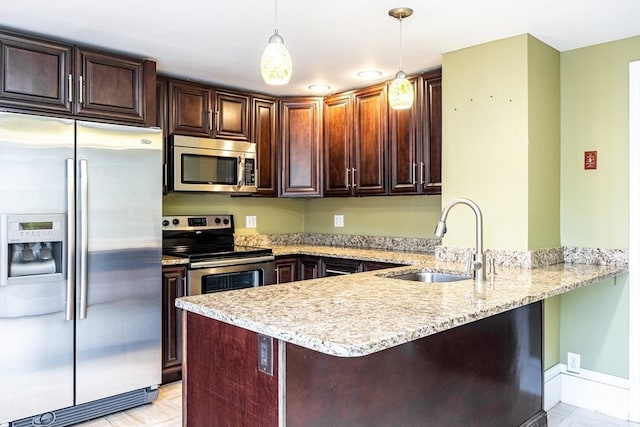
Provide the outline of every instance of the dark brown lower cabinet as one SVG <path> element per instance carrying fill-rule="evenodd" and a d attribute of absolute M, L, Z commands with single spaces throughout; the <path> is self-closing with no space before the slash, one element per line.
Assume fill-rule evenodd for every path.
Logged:
<path fill-rule="evenodd" d="M 314 279 L 322 276 L 321 275 L 321 266 L 319 257 L 307 256 L 303 256 L 299 258 L 300 270 L 300 280 Z"/>
<path fill-rule="evenodd" d="M 276 258 L 274 265 L 274 283 L 278 284 L 290 282 L 298 280 L 297 276 L 298 264 L 298 260 L 296 257 L 286 258 Z"/>
<path fill-rule="evenodd" d="M 182 266 L 162 267 L 162 288 L 163 290 L 162 301 L 162 383 L 164 384 L 180 380 L 182 379 L 182 363 L 183 359 L 182 350 L 182 310 L 175 308 L 175 299 L 184 296 L 186 273 L 186 268 Z"/>
<path fill-rule="evenodd" d="M 239 425 L 306 427 L 345 426 L 355 427 L 420 426 L 457 427 L 464 426 L 487 427 L 547 427 L 546 413 L 543 409 L 542 320 L 542 301 L 531 304 L 362 357 L 336 357 L 273 339 L 273 376 L 259 371 L 258 337 L 256 333 L 190 312 L 186 313 L 186 366 L 184 383 L 184 427 Z"/>

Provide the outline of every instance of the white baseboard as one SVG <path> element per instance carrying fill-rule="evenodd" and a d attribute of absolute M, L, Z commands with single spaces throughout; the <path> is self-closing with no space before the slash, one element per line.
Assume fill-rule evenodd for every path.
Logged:
<path fill-rule="evenodd" d="M 557 404 L 561 402 L 624 420 L 629 420 L 629 380 L 622 378 L 583 369 L 578 374 L 567 372 L 565 364 L 558 364 L 544 372 L 544 410 L 548 410 Z"/>

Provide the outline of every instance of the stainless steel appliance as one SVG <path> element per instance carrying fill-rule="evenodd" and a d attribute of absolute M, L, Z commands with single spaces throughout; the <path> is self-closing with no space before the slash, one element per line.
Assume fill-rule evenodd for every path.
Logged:
<path fill-rule="evenodd" d="M 252 193 L 257 191 L 256 180 L 256 144 L 247 142 L 183 136 L 176 135 L 171 137 L 171 176 L 172 190 L 179 191 L 214 192 L 237 193 Z"/>
<path fill-rule="evenodd" d="M 204 215 L 202 216 L 181 216 L 163 217 L 163 253 L 170 255 L 189 258 L 185 295 L 194 295 L 273 284 L 274 257 L 270 248 L 264 248 L 234 245 L 234 223 L 232 215 Z"/>
<path fill-rule="evenodd" d="M 156 130 L 0 112 L 0 344 L 0 425 L 21 426 L 65 426 L 141 404 L 155 399 L 161 374 L 161 229 L 161 133 Z"/>

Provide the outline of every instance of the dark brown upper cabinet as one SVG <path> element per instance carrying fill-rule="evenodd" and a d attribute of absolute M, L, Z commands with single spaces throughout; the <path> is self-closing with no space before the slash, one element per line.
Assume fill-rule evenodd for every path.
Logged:
<path fill-rule="evenodd" d="M 252 101 L 252 121 L 251 126 L 252 132 L 251 141 L 257 144 L 257 194 L 265 196 L 276 196 L 278 187 L 277 180 L 277 149 L 278 145 L 277 136 L 277 102 L 275 98 L 253 96 Z"/>
<path fill-rule="evenodd" d="M 322 125 L 322 98 L 292 98 L 280 100 L 280 137 L 281 151 L 280 155 L 281 169 L 281 176 L 280 195 L 286 197 L 321 197 L 322 170 L 321 151 Z"/>
<path fill-rule="evenodd" d="M 75 114 L 87 117 L 103 117 L 108 119 L 144 122 L 145 102 L 143 94 L 145 90 L 145 61 L 137 59 L 118 56 L 81 48 L 76 48 L 75 60 L 76 66 L 77 85 L 75 109 Z M 155 81 L 153 94 L 155 97 Z"/>
<path fill-rule="evenodd" d="M 250 116 L 249 112 L 250 106 L 250 95 L 215 89 L 213 92 L 213 123 L 212 136 L 218 138 L 246 141 L 250 141 Z"/>
<path fill-rule="evenodd" d="M 209 137 L 211 130 L 211 121 L 210 114 L 211 110 L 210 101 L 210 88 L 207 86 L 183 81 L 170 79 L 168 92 L 169 108 L 169 134 L 175 134 L 205 137 Z"/>
<path fill-rule="evenodd" d="M 422 158 L 425 166 L 421 182 L 422 188 L 422 192 L 426 194 L 441 194 L 441 174 L 442 140 L 442 83 L 441 70 L 437 70 L 423 75 L 423 92 L 424 100 L 422 104 L 425 109 L 422 115 L 425 121 L 423 127 L 423 151 Z"/>
<path fill-rule="evenodd" d="M 352 154 L 354 158 L 352 176 L 352 188 L 355 194 L 360 195 L 387 194 L 387 159 L 388 143 L 387 120 L 387 85 L 379 85 L 354 92 L 354 137 Z"/>
<path fill-rule="evenodd" d="M 386 86 L 379 85 L 373 87 L 332 96 L 325 99 L 323 123 L 324 129 L 324 196 L 331 196 L 386 194 L 387 112 Z"/>
<path fill-rule="evenodd" d="M 169 86 L 169 103 L 170 117 L 169 124 L 170 134 L 175 134 L 226 139 L 246 141 L 250 141 L 251 135 L 250 116 L 251 96 L 247 94 L 220 89 L 201 84 L 171 79 Z"/>
<path fill-rule="evenodd" d="M 0 106 L 10 110 L 44 112 L 59 115 L 74 115 L 117 122 L 130 122 L 138 124 L 148 124 L 146 120 L 155 121 L 155 62 L 121 55 L 88 49 L 54 41 L 11 32 L 0 31 Z"/>
<path fill-rule="evenodd" d="M 412 109 L 402 110 L 389 110 L 389 138 L 390 194 L 441 194 L 442 103 L 441 70 L 435 70 L 418 76 L 414 76 L 409 79 L 413 85 L 415 93 L 415 101 Z"/>
<path fill-rule="evenodd" d="M 348 196 L 352 194 L 352 185 L 353 181 L 351 149 L 353 136 L 353 93 L 346 93 L 325 98 L 323 116 L 323 136 L 324 178 L 323 195 L 328 196 Z"/>

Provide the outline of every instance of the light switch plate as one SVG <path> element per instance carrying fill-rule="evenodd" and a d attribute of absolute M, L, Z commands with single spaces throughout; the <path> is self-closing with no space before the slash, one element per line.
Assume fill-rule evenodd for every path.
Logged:
<path fill-rule="evenodd" d="M 255 216 L 246 216 L 246 228 L 256 228 L 257 226 L 257 217 Z"/>
<path fill-rule="evenodd" d="M 266 374 L 273 376 L 273 337 L 268 336 L 260 334 L 258 334 L 258 370 Z"/>
<path fill-rule="evenodd" d="M 334 215 L 334 227 L 344 227 L 344 215 Z"/>

